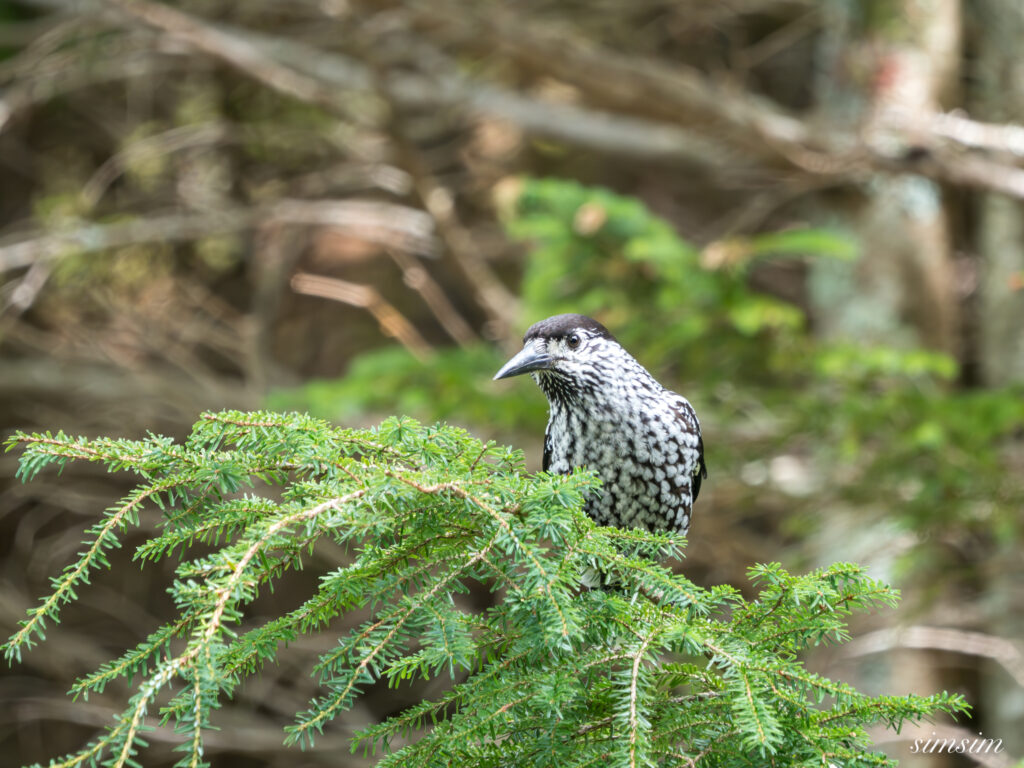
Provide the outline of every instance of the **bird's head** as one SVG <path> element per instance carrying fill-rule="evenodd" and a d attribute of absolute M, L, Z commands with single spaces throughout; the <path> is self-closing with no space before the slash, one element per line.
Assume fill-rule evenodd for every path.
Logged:
<path fill-rule="evenodd" d="M 625 364 L 635 363 L 604 326 L 592 318 L 577 314 L 564 314 L 551 317 L 532 325 L 524 335 L 524 347 L 496 373 L 494 380 L 530 373 L 548 395 L 593 390 Z"/>

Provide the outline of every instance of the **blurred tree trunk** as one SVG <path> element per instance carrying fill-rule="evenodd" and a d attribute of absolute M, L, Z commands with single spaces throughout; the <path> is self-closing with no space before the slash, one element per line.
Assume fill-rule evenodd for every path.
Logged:
<path fill-rule="evenodd" d="M 920 175 L 877 175 L 869 178 L 858 192 L 844 195 L 839 207 L 826 216 L 838 217 L 840 226 L 852 232 L 862 247 L 860 258 L 854 262 L 819 260 L 812 264 L 810 294 L 817 328 L 824 337 L 887 345 L 923 346 L 955 354 L 959 313 L 953 279 L 952 238 L 941 186 Z M 821 53 L 822 67 L 817 84 L 818 99 L 831 124 L 857 123 L 865 140 L 880 143 L 898 141 L 885 133 L 885 120 L 895 112 L 907 118 L 933 114 L 951 102 L 958 72 L 961 28 L 959 0 L 878 0 L 862 4 L 830 0 Z M 922 650 L 894 654 L 885 689 L 911 692 L 943 689 L 934 656 Z M 937 765 L 934 755 L 915 755 L 899 749 L 900 764 L 911 768 Z M 834 540 L 827 545 L 833 555 L 848 544 Z M 897 149 L 908 155 L 918 150 L 909 142 Z"/>
<path fill-rule="evenodd" d="M 1019 201 L 988 193 L 980 198 L 979 225 L 982 276 L 980 286 L 981 364 L 986 383 L 995 386 L 1024 381 L 1024 209 Z M 1024 61 L 1020 54 L 1020 43 L 1024 36 L 1024 9 L 1019 0 L 975 0 L 977 43 L 976 103 L 968 105 L 979 118 L 1024 123 Z M 1003 739 L 1007 754 L 1024 755 L 1024 691 L 1000 668 L 991 663 L 984 668 L 982 714 L 987 734 Z M 992 569 L 987 590 L 988 594 L 1002 596 L 1001 604 L 990 605 L 991 633 L 1010 638 L 1024 638 L 1024 603 L 1018 585 L 1024 582 L 1024 567 L 1016 557 L 1017 565 L 1008 571 Z"/>
<path fill-rule="evenodd" d="M 866 183 L 865 195 L 839 213 L 844 226 L 856 233 L 864 251 L 856 264 L 819 263 L 812 278 L 812 294 L 819 327 L 825 336 L 890 343 L 920 344 L 954 353 L 958 312 L 953 283 L 950 229 L 940 187 L 922 176 L 876 176 Z M 823 43 L 823 69 L 818 83 L 819 101 L 835 124 L 858 122 L 864 137 L 879 144 L 898 140 L 885 134 L 885 118 L 895 112 L 905 117 L 934 114 L 950 97 L 955 87 L 960 50 L 960 0 L 881 0 L 861 6 L 834 0 L 827 6 L 830 17 Z M 911 143 L 899 148 L 909 156 L 918 150 Z"/>
<path fill-rule="evenodd" d="M 982 259 L 981 301 L 981 364 L 986 382 L 993 385 L 1024 381 L 1024 227 L 1024 211 L 1019 201 L 988 193 L 982 197 L 979 226 L 981 235 L 979 248 Z M 984 119 L 1024 123 L 1024 61 L 1020 54 L 1020 43 L 1024 34 L 1024 8 L 1018 0 L 976 0 L 975 6 L 978 19 L 977 99 L 971 111 Z"/>

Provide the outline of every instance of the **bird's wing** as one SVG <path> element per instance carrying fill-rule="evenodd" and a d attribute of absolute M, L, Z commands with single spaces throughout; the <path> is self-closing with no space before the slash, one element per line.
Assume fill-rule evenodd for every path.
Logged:
<path fill-rule="evenodd" d="M 704 446 L 698 418 L 693 408 L 688 400 L 680 395 L 673 393 L 672 402 L 672 408 L 678 424 L 685 432 L 696 436 L 696 459 L 690 469 L 691 477 L 692 499 L 697 500 L 703 479 L 707 477 L 707 470 L 704 455 Z"/>
<path fill-rule="evenodd" d="M 693 468 L 692 483 L 692 496 L 695 501 L 697 499 L 703 479 L 707 477 L 707 469 L 704 456 L 704 448 L 702 436 L 698 434 L 698 461 Z"/>
<path fill-rule="evenodd" d="M 552 450 L 550 430 L 550 422 L 545 431 L 543 450 L 542 470 L 546 472 L 548 471 L 551 463 L 552 454 Z"/>

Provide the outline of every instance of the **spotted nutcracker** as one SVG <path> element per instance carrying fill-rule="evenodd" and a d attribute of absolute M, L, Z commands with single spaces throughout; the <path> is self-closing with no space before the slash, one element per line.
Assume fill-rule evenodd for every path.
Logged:
<path fill-rule="evenodd" d="M 707 474 L 700 425 L 689 400 L 663 387 L 616 340 L 602 324 L 581 314 L 562 314 L 535 323 L 524 335 L 524 348 L 499 370 L 494 380 L 530 373 L 548 399 L 550 412 L 544 441 L 543 470 L 555 473 L 567 473 L 578 466 L 594 470 L 603 482 L 601 492 L 588 497 L 585 510 L 597 523 L 623 528 L 635 527 L 652 531 L 667 530 L 688 533 L 692 507 Z"/>

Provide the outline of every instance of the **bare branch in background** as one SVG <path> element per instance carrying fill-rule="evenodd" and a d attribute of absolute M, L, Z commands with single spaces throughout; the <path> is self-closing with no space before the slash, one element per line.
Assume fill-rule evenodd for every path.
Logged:
<path fill-rule="evenodd" d="M 403 251 L 388 249 L 389 254 L 402 271 L 405 285 L 418 292 L 435 316 L 441 325 L 460 346 L 465 346 L 479 340 L 479 338 L 470 325 L 456 309 L 447 296 L 423 265 L 414 257 Z"/>
<path fill-rule="evenodd" d="M 676 63 L 672 67 L 633 56 L 626 56 L 580 39 L 569 30 L 524 21 L 521 14 L 492 7 L 485 13 L 461 11 L 451 4 L 439 9 L 437 0 L 407 4 L 408 10 L 418 16 L 418 29 L 429 35 L 475 49 L 483 48 L 511 56 L 528 70 L 541 61 L 546 72 L 581 89 L 597 104 L 686 127 L 696 133 L 714 136 L 765 162 L 779 161 L 776 145 L 809 150 L 810 131 L 802 121 L 773 105 L 770 101 L 712 81 L 697 70 Z"/>
<path fill-rule="evenodd" d="M 11 318 L 19 316 L 29 309 L 44 286 L 52 273 L 53 266 L 52 262 L 41 260 L 33 263 L 25 275 L 8 290 L 8 286 L 4 286 L 4 291 L 7 295 L 0 310 L 0 318 L 7 322 Z M 0 325 L 1 331 L 4 325 Z"/>
<path fill-rule="evenodd" d="M 988 125 L 960 117 L 935 116 L 931 121 L 916 115 L 913 126 L 898 118 L 885 124 L 887 137 L 880 141 L 858 135 L 847 126 L 814 126 L 763 98 L 711 80 L 695 70 L 627 57 L 575 39 L 570 33 L 525 23 L 514 13 L 468 14 L 463 11 L 439 12 L 434 2 L 405 8 L 419 14 L 421 31 L 465 46 L 503 52 L 525 64 L 542 60 L 546 69 L 619 114 L 597 108 L 547 102 L 443 72 L 428 77 L 407 74 L 386 76 L 389 90 L 398 103 L 436 103 L 509 120 L 530 132 L 628 156 L 668 158 L 705 165 L 765 166 L 779 170 L 795 167 L 812 175 L 859 180 L 874 171 L 920 174 L 947 183 L 994 190 L 1024 199 L 1024 173 L 1011 165 L 953 151 L 978 147 L 990 149 L 997 136 L 1009 143 L 1004 149 L 1012 154 L 1019 147 L 1015 126 Z M 212 25 L 166 6 L 142 1 L 104 0 L 109 5 L 235 67 L 273 89 L 340 114 L 349 113 L 343 89 L 372 90 L 373 76 L 367 68 L 342 56 L 304 45 L 222 25 Z"/>
<path fill-rule="evenodd" d="M 292 288 L 298 293 L 330 299 L 368 310 L 379 323 L 382 333 L 399 341 L 412 354 L 419 360 L 424 361 L 433 353 L 433 347 L 426 341 L 415 327 L 392 305 L 383 298 L 375 287 L 332 278 L 304 273 L 296 273 L 291 280 Z"/>
<path fill-rule="evenodd" d="M 419 201 L 434 219 L 440 237 L 446 246 L 446 250 L 472 288 L 477 302 L 487 313 L 496 338 L 506 338 L 506 330 L 514 324 L 519 314 L 519 300 L 498 278 L 492 269 L 483 259 L 470 231 L 461 222 L 455 206 L 455 197 L 434 175 L 408 134 L 400 109 L 395 104 L 391 111 L 391 133 L 401 163 L 411 176 Z M 382 79 L 380 86 L 386 96 L 390 96 L 388 85 Z"/>
<path fill-rule="evenodd" d="M 921 174 L 940 181 L 997 191 L 1024 198 L 1024 173 L 1012 165 L 958 152 L 980 146 L 992 150 L 997 136 L 1007 143 L 1006 152 L 1018 148 L 1020 129 L 1014 126 L 992 126 L 960 117 L 918 115 L 890 117 L 876 126 L 879 134 L 865 138 L 846 126 L 814 126 L 763 98 L 714 81 L 694 69 L 622 55 L 578 39 L 564 29 L 557 30 L 523 21 L 519 14 L 500 12 L 484 14 L 438 13 L 434 1 L 429 5 L 421 3 L 409 6 L 420 15 L 419 29 L 470 48 L 486 47 L 507 53 L 528 69 L 531 61 L 542 61 L 546 70 L 582 90 L 595 103 L 668 121 L 728 143 L 754 161 L 777 166 L 781 160 L 810 174 L 856 179 L 873 171 Z"/>
<path fill-rule="evenodd" d="M 464 77 L 453 65 L 428 77 L 413 73 L 387 74 L 388 89 L 397 103 L 410 106 L 429 105 L 450 107 L 511 122 L 532 134 L 624 156 L 674 160 L 707 166 L 738 161 L 741 157 L 711 136 L 702 136 L 667 123 L 570 104 L 549 102 Z M 276 76 L 284 69 L 300 74 L 306 84 L 316 81 L 325 85 L 315 98 L 305 99 L 337 113 L 348 115 L 347 92 L 374 90 L 372 71 L 354 59 L 292 40 L 225 25 L 213 25 L 175 11 L 170 19 L 159 8 L 157 13 L 147 13 L 149 3 L 125 3 L 122 10 L 135 12 L 136 17 L 159 28 L 194 47 L 236 68 L 271 88 L 296 98 L 303 89 L 288 88 L 290 81 Z M 237 44 L 224 51 L 213 44 L 221 38 L 229 38 Z M 233 55 L 233 49 L 246 50 L 243 58 Z"/>
<path fill-rule="evenodd" d="M 275 202 L 261 211 L 268 221 L 313 226 L 332 227 L 343 231 L 348 235 L 384 246 L 397 248 L 431 256 L 436 252 L 435 224 L 431 216 L 423 211 L 403 205 L 373 201 L 351 200 L 317 200 L 313 201 L 286 199 Z"/>
<path fill-rule="evenodd" d="M 181 52 L 149 50 L 134 50 L 108 58 L 85 67 L 80 61 L 69 60 L 66 67 L 32 73 L 7 88 L 0 99 L 0 133 L 4 130 L 15 116 L 35 105 L 47 102 L 59 96 L 111 82 L 148 77 L 167 72 L 187 64 L 188 60 Z"/>
<path fill-rule="evenodd" d="M 88 209 L 94 208 L 110 185 L 138 158 L 150 155 L 164 155 L 184 149 L 210 145 L 225 140 L 228 135 L 228 127 L 222 124 L 208 123 L 204 124 L 180 126 L 156 135 L 143 138 L 130 144 L 117 154 L 111 157 L 98 168 L 81 190 L 81 198 L 84 206 Z"/>
<path fill-rule="evenodd" d="M 421 211 L 391 203 L 351 200 L 333 201 L 329 200 L 307 201 L 285 199 L 264 207 L 226 209 L 204 212 L 177 213 L 106 224 L 89 224 L 64 232 L 30 234 L 6 245 L 0 243 L 0 273 L 28 266 L 40 260 L 55 259 L 66 251 L 90 252 L 145 242 L 184 242 L 276 223 L 337 228 L 350 236 L 385 246 L 430 254 L 436 245 L 432 236 L 433 223 L 430 217 Z"/>
<path fill-rule="evenodd" d="M 223 32 L 215 27 L 167 5 L 139 0 L 103 0 L 104 4 L 163 31 L 195 48 L 224 61 L 265 83 L 268 87 L 302 101 L 320 105 L 330 110 L 348 113 L 345 103 L 336 90 L 325 85 L 322 80 L 306 75 L 265 56 L 248 41 L 239 36 Z"/>
<path fill-rule="evenodd" d="M 898 648 L 938 650 L 984 657 L 993 660 L 1002 666 L 1020 686 L 1024 689 L 1024 655 L 1019 645 L 1010 640 L 982 633 L 945 628 L 921 626 L 914 626 L 905 628 L 894 628 L 875 631 L 858 638 L 843 648 L 843 656 L 854 657 L 889 651 Z"/>
<path fill-rule="evenodd" d="M 933 115 L 928 118 L 929 130 L 934 136 L 945 139 L 961 147 L 999 152 L 1006 152 L 1018 157 L 1024 158 L 1024 127 L 1011 124 L 993 124 L 981 123 L 970 119 L 964 114 L 958 111 Z"/>

